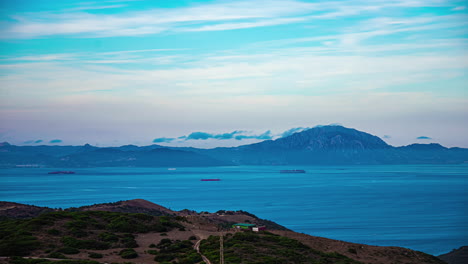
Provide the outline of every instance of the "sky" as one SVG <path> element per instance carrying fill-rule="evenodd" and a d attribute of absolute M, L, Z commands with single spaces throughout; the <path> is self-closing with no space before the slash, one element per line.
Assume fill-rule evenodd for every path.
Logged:
<path fill-rule="evenodd" d="M 191 146 L 205 148 L 240 145 L 276 138 L 319 125 L 338 124 L 370 133 L 395 146 L 436 142 L 449 147 L 468 147 L 468 0 L 352 0 L 330 1 L 282 0 L 238 0 L 232 1 L 204 0 L 107 0 L 102 1 L 0 0 L 0 140 L 19 145 L 81 145 L 87 143 L 98 146 L 143 145 Z"/>

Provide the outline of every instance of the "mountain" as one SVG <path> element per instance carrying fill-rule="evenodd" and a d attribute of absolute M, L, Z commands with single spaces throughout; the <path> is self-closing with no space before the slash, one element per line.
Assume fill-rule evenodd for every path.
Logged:
<path fill-rule="evenodd" d="M 251 145 L 241 146 L 240 149 L 261 150 L 274 150 L 278 149 L 291 150 L 320 151 L 359 151 L 366 150 L 387 149 L 391 147 L 381 139 L 377 137 L 361 131 L 340 126 L 320 126 L 293 134 L 287 137 L 276 139 L 278 140 L 269 140 Z"/>
<path fill-rule="evenodd" d="M 224 161 L 195 152 L 168 148 L 156 145 L 144 147 L 130 146 L 100 148 L 91 146 L 87 144 L 83 146 L 39 146 L 34 147 L 28 146 L 15 146 L 9 145 L 0 146 L 0 167 L 67 167 L 71 168 L 82 167 L 178 167 L 219 166 L 232 165 L 230 162 Z"/>
<path fill-rule="evenodd" d="M 379 164 L 458 164 L 468 162 L 468 149 L 458 148 L 447 148 L 435 143 L 427 144 L 412 144 L 407 146 L 397 147 L 389 145 L 378 137 L 358 130 L 339 126 L 319 126 L 281 138 L 237 147 L 208 149 L 165 147 L 158 145 L 153 145 L 140 147 L 131 145 L 101 148 L 88 145 L 82 146 L 14 146 L 7 143 L 0 144 L 0 167 L 20 167 L 24 166 L 59 167 L 171 167 L 206 166 L 250 165 L 304 165 Z"/>
<path fill-rule="evenodd" d="M 320 126 L 291 135 L 287 137 L 231 148 L 218 148 L 207 150 L 196 150 L 200 153 L 242 165 L 246 164 L 251 165 L 313 165 L 362 164 L 433 164 L 462 163 L 468 161 L 468 149 L 449 149 L 437 144 L 414 144 L 403 147 L 392 147 L 378 137 L 361 131 L 340 126 Z"/>
<path fill-rule="evenodd" d="M 35 207 L 16 203 L 0 202 L 7 207 L 30 208 L 30 219 L 5 219 L 0 221 L 0 257 L 22 256 L 27 258 L 12 257 L 8 263 L 15 264 L 36 263 L 53 264 L 56 259 L 68 258 L 66 263 L 78 264 L 121 263 L 131 261 L 135 263 L 163 263 L 200 264 L 206 259 L 205 263 L 216 263 L 220 258 L 220 236 L 222 235 L 223 250 L 226 263 L 307 263 L 322 264 L 331 263 L 354 264 L 385 264 L 396 263 L 419 264 L 443 264 L 444 262 L 428 254 L 399 247 L 385 247 L 351 243 L 297 233 L 270 221 L 261 219 L 244 211 L 227 211 L 221 210 L 215 213 L 189 211 L 191 210 L 174 211 L 142 199 L 103 204 L 98 204 L 62 210 L 48 208 L 42 213 L 37 212 Z M 231 227 L 235 223 L 250 223 L 266 227 L 266 231 L 259 232 L 243 231 Z M 35 258 L 47 258 L 50 260 L 39 260 Z M 4 213 L 0 209 L 0 219 Z"/>

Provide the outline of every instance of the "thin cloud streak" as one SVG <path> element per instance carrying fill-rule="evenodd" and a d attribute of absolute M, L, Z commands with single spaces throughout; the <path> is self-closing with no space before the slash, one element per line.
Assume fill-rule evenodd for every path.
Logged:
<path fill-rule="evenodd" d="M 136 11 L 111 15 L 99 15 L 83 12 L 70 12 L 59 15 L 51 13 L 37 13 L 17 14 L 11 17 L 15 21 L 7 23 L 1 38 L 28 38 L 45 37 L 57 35 L 73 35 L 77 37 L 99 37 L 149 35 L 165 32 L 190 31 L 214 31 L 240 29 L 295 23 L 319 19 L 326 19 L 356 15 L 365 12 L 378 12 L 383 9 L 392 8 L 435 6 L 442 6 L 447 4 L 439 1 L 392 1 L 386 2 L 352 1 L 309 3 L 291 0 L 285 1 L 271 1 L 258 0 L 250 1 L 221 2 L 180 8 L 155 9 L 144 11 Z M 263 8 L 252 8 L 252 6 L 263 6 Z"/>

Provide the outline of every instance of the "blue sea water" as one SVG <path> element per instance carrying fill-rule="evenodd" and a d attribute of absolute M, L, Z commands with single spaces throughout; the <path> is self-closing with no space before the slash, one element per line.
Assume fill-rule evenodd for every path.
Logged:
<path fill-rule="evenodd" d="M 178 168 L 174 171 L 163 168 L 96 168 L 76 169 L 74 175 L 56 175 L 46 174 L 51 170 L 43 168 L 0 169 L 0 200 L 59 208 L 63 208 L 138 198 L 146 199 L 174 210 L 191 209 L 199 211 L 244 210 L 266 219 L 274 221 L 298 232 L 358 243 L 386 246 L 401 246 L 437 255 L 468 244 L 468 164 L 457 165 L 349 166 L 326 167 L 316 166 L 293 168 L 266 166 L 216 167 L 204 168 Z M 283 174 L 278 172 L 283 169 L 305 169 L 307 174 Z M 202 178 L 221 178 L 220 182 L 202 182 Z"/>

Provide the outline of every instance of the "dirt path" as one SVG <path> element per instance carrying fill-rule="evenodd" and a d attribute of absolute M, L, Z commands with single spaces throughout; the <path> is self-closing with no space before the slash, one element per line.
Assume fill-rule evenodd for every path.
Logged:
<path fill-rule="evenodd" d="M 201 253 L 199 249 L 200 244 L 203 239 L 199 239 L 201 240 L 198 240 L 194 246 L 194 248 L 197 252 L 202 257 L 203 261 L 207 264 L 212 264 L 208 258 L 207 258 L 202 254 Z"/>

